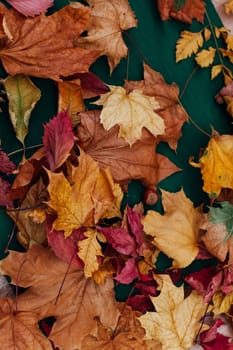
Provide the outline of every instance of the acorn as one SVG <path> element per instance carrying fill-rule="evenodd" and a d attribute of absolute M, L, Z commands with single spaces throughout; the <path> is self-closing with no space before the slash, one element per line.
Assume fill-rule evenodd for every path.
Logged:
<path fill-rule="evenodd" d="M 149 186 L 144 190 L 142 198 L 144 204 L 149 205 L 151 206 L 156 204 L 159 198 L 159 195 L 156 187 L 154 186 Z"/>

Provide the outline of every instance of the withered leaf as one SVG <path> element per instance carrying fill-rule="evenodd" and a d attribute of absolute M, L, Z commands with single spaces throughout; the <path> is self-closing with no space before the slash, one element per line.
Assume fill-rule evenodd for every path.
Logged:
<path fill-rule="evenodd" d="M 125 57 L 127 54 L 127 47 L 122 38 L 122 31 L 137 26 L 137 21 L 133 12 L 127 0 L 87 0 L 87 2 L 90 6 L 91 10 L 91 14 L 89 24 L 87 29 L 88 33 L 87 37 L 82 37 L 77 40 L 78 45 L 84 48 L 92 50 L 101 50 L 103 54 L 107 55 L 110 71 L 111 72 L 119 62 L 121 58 Z"/>
<path fill-rule="evenodd" d="M 101 124 L 99 116 L 101 112 L 96 110 L 80 113 L 80 124 L 77 130 L 78 143 L 93 159 L 97 161 L 100 166 L 104 168 L 110 168 L 115 181 L 123 185 L 129 183 L 132 179 L 141 180 L 144 185 L 148 186 L 152 186 L 173 173 L 180 170 L 164 156 L 155 153 L 155 149 L 157 144 L 156 138 L 151 134 L 147 130 L 143 129 L 142 136 L 142 140 L 136 142 L 130 147 L 128 143 L 123 139 L 118 137 L 119 127 L 115 126 L 108 131 L 105 130 Z"/>
<path fill-rule="evenodd" d="M 10 276 L 13 283 L 23 287 L 30 287 L 26 291 L 19 296 L 17 300 L 18 309 L 30 313 L 36 314 L 39 320 L 53 315 L 56 319 L 49 337 L 55 345 L 60 347 L 64 350 L 73 350 L 80 347 L 83 338 L 87 335 L 96 335 L 97 329 L 97 325 L 96 318 L 98 317 L 101 323 L 111 328 L 115 328 L 119 315 L 114 295 L 112 279 L 106 279 L 104 284 L 98 285 L 91 279 L 85 279 L 83 272 L 71 267 L 68 270 L 68 265 L 61 260 L 57 258 L 51 250 L 38 245 L 33 245 L 26 253 L 22 253 L 11 251 L 9 255 L 0 263 L 1 272 Z M 35 348 L 26 348 L 31 350 L 35 350 Z M 63 279 L 66 274 L 66 277 L 63 284 Z M 20 269 L 20 278 L 18 277 Z"/>
<path fill-rule="evenodd" d="M 79 72 L 86 72 L 99 55 L 100 51 L 90 51 L 81 48 L 74 45 L 74 38 L 79 36 L 82 32 L 86 30 L 89 18 L 89 8 L 84 6 L 76 8 L 69 5 L 49 16 L 42 14 L 33 18 L 25 18 L 17 12 L 13 10 L 6 10 L 3 18 L 6 37 L 5 36 L 6 45 L 1 45 L 0 58 L 6 71 L 13 76 L 18 73 L 22 73 L 27 75 L 58 80 L 62 76 L 69 76 Z"/>

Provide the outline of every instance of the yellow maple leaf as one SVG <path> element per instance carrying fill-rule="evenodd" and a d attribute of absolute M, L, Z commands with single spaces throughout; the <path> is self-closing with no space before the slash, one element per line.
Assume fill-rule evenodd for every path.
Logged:
<path fill-rule="evenodd" d="M 221 73 L 223 69 L 223 65 L 221 64 L 219 65 L 214 65 L 211 69 L 211 80 L 212 80 L 216 77 Z"/>
<path fill-rule="evenodd" d="M 233 161 L 232 157 L 233 153 L 233 135 L 218 135 L 211 138 L 203 155 L 200 159 L 200 162 L 196 166 L 200 167 L 204 184 L 203 186 L 203 190 L 212 196 L 216 197 L 219 195 L 222 188 L 228 188 L 233 189 Z M 195 163 L 191 163 L 191 164 L 195 166 Z"/>
<path fill-rule="evenodd" d="M 207 49 L 204 49 L 197 53 L 197 56 L 196 54 L 195 59 L 199 66 L 203 67 L 201 68 L 207 67 L 213 63 L 216 51 L 216 49 L 210 47 L 206 50 Z"/>
<path fill-rule="evenodd" d="M 198 222 L 201 215 L 198 208 L 194 209 L 192 202 L 187 198 L 182 190 L 176 193 L 170 193 L 162 190 L 162 201 L 165 213 L 163 216 L 157 212 L 150 210 L 143 219 L 142 222 L 144 226 L 144 232 L 153 237 L 153 242 L 157 248 L 158 248 L 168 256 L 173 259 L 173 267 L 182 268 L 187 266 L 194 260 L 198 253 Z"/>
<path fill-rule="evenodd" d="M 233 292 L 226 294 L 220 291 L 218 291 L 213 295 L 212 299 L 213 303 L 213 311 L 215 315 L 218 315 L 224 313 L 229 313 L 233 303 Z"/>
<path fill-rule="evenodd" d="M 229 0 L 227 1 L 223 4 L 225 9 L 226 14 L 228 15 L 232 13 L 233 13 L 233 0 Z"/>
<path fill-rule="evenodd" d="M 85 239 L 78 242 L 78 255 L 82 260 L 84 263 L 84 273 L 87 278 L 92 276 L 93 273 L 98 270 L 99 266 L 99 264 L 97 258 L 99 256 L 103 256 L 100 243 L 98 242 L 97 238 L 97 234 L 96 230 L 90 229 L 84 233 L 84 234 L 86 238 Z"/>
<path fill-rule="evenodd" d="M 93 103 L 103 106 L 100 117 L 101 122 L 106 130 L 110 129 L 116 124 L 120 125 L 118 137 L 122 137 L 131 145 L 142 138 L 142 128 L 144 127 L 148 130 L 155 136 L 164 134 L 165 129 L 164 120 L 154 111 L 160 107 L 159 104 L 154 97 L 145 95 L 143 94 L 142 90 L 138 89 L 132 90 L 128 95 L 124 88 L 119 86 L 109 86 L 110 92 L 102 95 L 99 100 Z"/>
<path fill-rule="evenodd" d="M 205 311 L 206 306 L 203 302 L 202 298 L 195 290 L 186 298 L 184 300 L 184 292 L 183 287 L 176 287 L 172 282 L 168 275 L 157 275 L 162 281 L 162 287 L 160 295 L 157 297 L 151 297 L 151 300 L 155 307 L 156 312 L 148 312 L 138 318 L 146 331 L 145 339 L 152 339 L 159 340 L 162 344 L 162 350 L 186 350 L 190 348 L 192 344 L 200 326 L 199 322 Z"/>
<path fill-rule="evenodd" d="M 98 163 L 93 160 L 90 156 L 81 151 L 78 158 L 80 166 L 72 168 L 72 173 L 70 181 L 65 177 L 63 173 L 55 173 L 48 171 L 49 180 L 48 191 L 51 199 L 46 203 L 56 212 L 57 216 L 53 224 L 53 228 L 57 230 L 63 230 L 66 237 L 70 235 L 74 229 L 76 229 L 82 226 L 92 226 L 97 223 L 95 219 L 95 212 L 99 213 L 96 217 L 99 219 L 107 216 L 114 216 L 120 212 L 119 208 L 122 196 L 122 192 L 119 185 L 114 183 L 108 171 L 105 177 L 106 182 L 101 189 L 100 185 L 96 187 L 100 174 L 105 172 L 105 169 L 100 170 Z M 106 205 L 113 205 L 116 210 L 106 214 Z M 105 208 L 104 210 L 100 210 L 101 205 Z M 100 199 L 98 203 L 96 203 L 96 199 Z"/>
<path fill-rule="evenodd" d="M 195 33 L 188 31 L 182 31 L 180 35 L 180 37 L 177 41 L 176 46 L 176 62 L 178 62 L 189 57 L 193 54 L 197 52 L 199 48 L 203 45 L 204 41 L 203 39 L 202 32 L 195 32 Z"/>

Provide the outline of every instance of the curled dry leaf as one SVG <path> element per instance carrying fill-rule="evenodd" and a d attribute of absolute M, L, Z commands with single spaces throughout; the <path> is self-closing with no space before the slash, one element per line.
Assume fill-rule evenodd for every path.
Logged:
<path fill-rule="evenodd" d="M 55 346 L 58 346 L 64 350 L 73 350 L 80 347 L 83 339 L 86 335 L 96 335 L 97 329 L 97 317 L 104 326 L 114 329 L 120 314 L 118 310 L 114 295 L 113 286 L 113 281 L 107 278 L 104 284 L 98 285 L 91 279 L 85 279 L 83 272 L 71 267 L 68 268 L 68 264 L 57 258 L 49 248 L 44 248 L 38 245 L 33 245 L 26 253 L 22 253 L 11 251 L 8 257 L 1 261 L 0 266 L 1 272 L 10 276 L 13 283 L 28 289 L 17 298 L 17 306 L 19 311 L 22 309 L 29 318 L 32 313 L 34 319 L 39 320 L 50 316 L 54 316 L 56 320 L 49 335 Z M 31 338 L 25 338 L 24 349 L 35 350 L 35 347 L 29 347 Z M 0 318 L 0 322 L 5 323 L 5 318 L 2 312 Z M 3 348 L 9 349 L 13 347 L 8 347 L 2 342 Z M 21 331 L 17 334 L 20 338 L 24 333 Z M 40 350 L 48 350 L 45 347 Z M 35 322 L 30 322 L 33 326 Z M 6 337 L 10 333 L 6 332 Z"/>
<path fill-rule="evenodd" d="M 202 23 L 204 22 L 205 5 L 205 1 L 203 0 L 187 0 L 183 2 L 181 2 L 181 7 L 177 6 L 177 1 L 173 0 L 158 0 L 158 7 L 162 20 L 168 20 L 170 17 L 181 21 L 186 23 L 191 24 L 193 19 L 195 19 Z"/>
<path fill-rule="evenodd" d="M 153 237 L 153 244 L 169 257 L 174 259 L 173 264 L 174 267 L 181 268 L 188 266 L 196 257 L 199 251 L 198 244 L 198 234 L 199 228 L 198 224 L 201 214 L 199 208 L 194 208 L 192 202 L 187 198 L 182 190 L 176 193 L 170 193 L 162 190 L 162 201 L 165 213 L 162 215 L 157 212 L 150 210 L 143 219 L 142 221 L 145 233 Z"/>
<path fill-rule="evenodd" d="M 194 341 L 197 332 L 200 327 L 200 323 L 199 322 L 205 311 L 206 307 L 202 300 L 202 297 L 194 291 L 186 298 L 184 298 L 184 291 L 183 287 L 177 288 L 172 282 L 168 275 L 158 275 L 157 279 L 162 281 L 162 285 L 161 292 L 159 296 L 151 298 L 157 312 L 149 312 L 139 317 L 139 320 L 146 331 L 145 339 L 154 339 L 162 342 L 162 350 L 185 350 L 190 348 Z"/>
<path fill-rule="evenodd" d="M 133 12 L 127 0 L 114 0 L 114 2 L 110 0 L 87 0 L 87 2 L 90 6 L 91 14 L 87 30 L 88 33 L 86 37 L 80 37 L 77 41 L 77 45 L 89 50 L 99 50 L 107 56 L 110 69 L 110 74 L 123 57 L 126 57 L 128 51 L 122 37 L 122 32 L 130 28 L 137 26 L 137 21 Z"/>
<path fill-rule="evenodd" d="M 97 58 L 101 53 L 98 51 L 91 51 L 75 46 L 74 41 L 74 36 L 78 37 L 81 33 L 87 29 L 89 18 L 89 8 L 85 6 L 75 8 L 69 5 L 49 16 L 42 14 L 33 18 L 25 18 L 16 11 L 4 9 L 4 15 L 1 22 L 4 23 L 5 37 L 2 38 L 2 43 L 0 51 L 0 58 L 5 69 L 12 76 L 19 73 L 27 75 L 58 80 L 62 76 L 69 76 L 78 73 L 87 72 L 90 66 Z"/>
<path fill-rule="evenodd" d="M 118 137 L 119 126 L 114 126 L 108 131 L 105 130 L 100 122 L 100 111 L 97 110 L 80 113 L 80 124 L 77 130 L 78 143 L 94 160 L 98 162 L 99 166 L 103 168 L 110 168 L 114 180 L 122 185 L 129 183 L 132 179 L 141 180 L 145 186 L 151 186 L 156 185 L 159 181 L 180 170 L 171 162 L 166 157 L 154 152 L 158 141 L 155 137 L 144 128 L 142 132 L 142 139 L 136 142 L 130 147 L 128 143 L 122 138 Z"/>
<path fill-rule="evenodd" d="M 155 136 L 163 134 L 165 128 L 163 119 L 154 111 L 159 108 L 159 104 L 153 96 L 146 96 L 141 89 L 135 89 L 128 93 L 122 86 L 110 86 L 109 84 L 110 92 L 102 95 L 94 104 L 103 106 L 100 116 L 100 120 L 106 130 L 110 129 L 115 125 L 119 125 L 119 132 L 118 136 L 123 138 L 132 146 L 136 141 L 141 139 L 142 135 L 142 128 L 144 127 Z"/>
<path fill-rule="evenodd" d="M 24 16 L 28 16 L 32 17 L 40 14 L 47 11 L 47 9 L 53 5 L 53 0 L 36 0 L 30 1 L 32 0 L 7 0 L 7 2 L 19 12 L 23 14 Z"/>

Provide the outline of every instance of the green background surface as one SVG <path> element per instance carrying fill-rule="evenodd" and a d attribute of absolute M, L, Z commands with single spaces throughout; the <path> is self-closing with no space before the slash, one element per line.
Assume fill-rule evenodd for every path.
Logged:
<path fill-rule="evenodd" d="M 107 61 L 105 57 L 101 57 L 90 69 L 108 84 L 122 85 L 125 79 L 134 80 L 143 79 L 143 62 L 147 63 L 155 70 L 160 72 L 168 83 L 176 82 L 181 92 L 193 71 L 197 66 L 193 58 L 188 59 L 175 64 L 175 45 L 181 30 L 200 30 L 203 26 L 194 20 L 191 26 L 172 20 L 162 22 L 159 16 L 156 0 L 129 0 L 131 6 L 135 13 L 138 20 L 138 27 L 123 33 L 124 38 L 129 48 L 129 60 L 123 58 L 110 77 Z M 213 98 L 223 85 L 222 77 L 217 77 L 214 81 L 210 81 L 210 69 L 197 69 L 181 98 L 181 102 L 190 116 L 200 128 L 204 129 L 207 133 L 211 133 L 211 125 L 221 134 L 232 134 L 231 118 L 226 112 L 224 106 L 217 105 Z M 197 162 L 200 149 L 207 145 L 209 138 L 189 121 L 183 128 L 183 135 L 179 142 L 176 153 L 169 148 L 167 144 L 161 143 L 157 150 L 168 157 L 179 167 L 183 169 L 181 172 L 177 173 L 160 183 L 159 187 L 174 192 L 183 188 L 187 196 L 197 205 L 207 200 L 207 196 L 202 191 L 202 182 L 199 170 L 189 166 L 189 157 L 193 155 Z M 55 82 L 37 78 L 32 78 L 33 82 L 42 90 L 42 96 L 32 114 L 29 133 L 26 139 L 26 146 L 40 144 L 43 131 L 43 124 L 57 114 L 57 88 Z M 7 152 L 11 152 L 22 147 L 16 139 L 10 122 L 6 103 L 2 105 L 2 111 L 0 115 L 0 137 L 3 150 Z M 0 257 L 4 257 L 4 251 L 13 228 L 13 224 L 6 214 L 1 211 L 0 216 Z M 130 185 L 126 200 L 131 205 L 141 200 L 143 188 L 140 183 L 133 181 Z M 211 2 L 206 0 L 208 14 L 213 24 L 221 27 L 221 22 Z M 48 13 L 54 12 L 70 2 L 62 0 L 55 0 L 55 5 Z M 161 268 L 170 261 L 166 257 L 161 256 Z M 6 76 L 2 67 L 0 73 L 2 78 Z M 18 161 L 20 156 L 14 156 L 11 160 Z M 12 249 L 17 247 L 15 241 L 11 245 Z M 153 209 L 160 209 L 159 203 Z M 124 287 L 121 290 L 124 295 Z M 213 44 L 210 39 L 209 44 Z"/>

